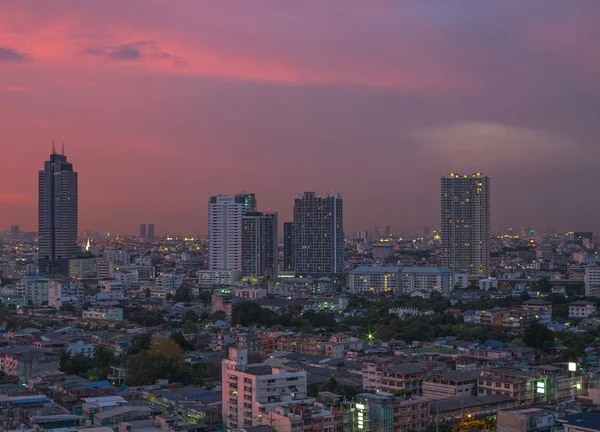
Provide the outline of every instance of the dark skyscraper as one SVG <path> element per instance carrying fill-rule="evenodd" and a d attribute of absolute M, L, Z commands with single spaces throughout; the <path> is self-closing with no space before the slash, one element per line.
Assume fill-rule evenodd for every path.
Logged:
<path fill-rule="evenodd" d="M 63 150 L 62 154 L 57 154 L 54 148 L 50 158 L 45 164 L 44 169 L 39 172 L 39 209 L 38 213 L 39 231 L 39 269 L 41 273 L 55 274 L 55 273 L 68 275 L 69 269 L 68 261 L 77 251 L 78 225 L 78 175 L 73 169 L 72 164 L 68 162 Z"/>
<path fill-rule="evenodd" d="M 147 235 L 147 233 L 146 224 L 140 224 L 140 239 L 145 239 Z"/>
<path fill-rule="evenodd" d="M 242 216 L 242 276 L 253 278 L 274 277 L 277 275 L 278 257 L 278 230 L 277 213 L 249 212 Z"/>
<path fill-rule="evenodd" d="M 385 230 L 385 236 L 386 238 L 390 238 L 391 236 L 391 229 L 390 225 L 386 225 Z"/>
<path fill-rule="evenodd" d="M 332 193 L 322 197 L 316 196 L 315 192 L 306 192 L 296 195 L 294 207 L 294 266 L 295 272 L 301 275 L 306 274 L 341 274 L 344 269 L 344 242 L 343 219 L 343 202 L 342 195 Z"/>
<path fill-rule="evenodd" d="M 463 270 L 468 271 L 471 281 L 489 277 L 490 202 L 490 178 L 479 173 L 470 176 L 451 174 L 441 179 L 441 229 L 442 251 L 442 264 L 457 272 Z"/>
<path fill-rule="evenodd" d="M 147 238 L 150 242 L 154 241 L 155 233 L 154 224 L 148 224 L 147 227 Z"/>
<path fill-rule="evenodd" d="M 283 232 L 284 236 L 283 243 L 284 252 L 283 253 L 283 271 L 294 271 L 294 239 L 293 235 L 294 231 L 294 222 L 286 222 L 283 226 Z"/>
<path fill-rule="evenodd" d="M 375 241 L 379 241 L 381 238 L 381 231 L 379 227 L 380 226 L 375 226 L 373 232 L 373 240 Z"/>

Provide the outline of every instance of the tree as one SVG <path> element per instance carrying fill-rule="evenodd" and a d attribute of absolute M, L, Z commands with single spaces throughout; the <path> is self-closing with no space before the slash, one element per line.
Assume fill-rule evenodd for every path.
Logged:
<path fill-rule="evenodd" d="M 218 320 L 224 321 L 227 319 L 227 315 L 225 311 L 221 310 L 217 310 L 208 316 L 208 320 L 212 323 Z"/>
<path fill-rule="evenodd" d="M 180 302 L 188 302 L 192 301 L 193 298 L 190 287 L 184 284 L 178 288 L 173 296 L 173 300 Z"/>
<path fill-rule="evenodd" d="M 551 345 L 554 338 L 554 333 L 545 326 L 540 324 L 537 322 L 533 322 L 523 331 L 523 342 L 529 347 L 535 348 L 540 350 L 544 348 L 547 349 Z"/>
<path fill-rule="evenodd" d="M 128 355 L 133 355 L 137 354 L 142 351 L 149 349 L 152 343 L 152 335 L 149 333 L 141 333 L 143 334 L 138 334 L 133 337 L 129 346 L 128 351 Z"/>
<path fill-rule="evenodd" d="M 153 340 L 151 345 L 148 351 L 151 355 L 156 356 L 162 357 L 166 359 L 171 360 L 175 363 L 183 363 L 183 349 L 175 342 L 171 339 L 161 338 Z"/>
<path fill-rule="evenodd" d="M 185 351 L 189 351 L 193 349 L 194 345 L 185 338 L 182 333 L 177 332 L 173 332 L 170 336 L 170 339 L 176 343 Z"/>

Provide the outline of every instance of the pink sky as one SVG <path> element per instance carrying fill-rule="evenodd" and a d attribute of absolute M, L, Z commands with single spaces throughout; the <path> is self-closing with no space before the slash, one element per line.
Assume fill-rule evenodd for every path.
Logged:
<path fill-rule="evenodd" d="M 259 208 L 279 211 L 281 222 L 290 219 L 294 193 L 307 190 L 344 192 L 346 231 L 388 224 L 406 231 L 439 226 L 439 176 L 449 172 L 484 172 L 492 176 L 492 227 L 527 226 L 597 231 L 600 205 L 590 193 L 599 182 L 599 81 L 600 3 L 595 0 L 489 0 L 429 1 L 425 2 L 313 0 L 283 2 L 278 0 L 232 1 L 104 0 L 98 3 L 69 0 L 0 2 L 0 138 L 4 163 L 0 172 L 0 230 L 17 223 L 25 230 L 37 230 L 37 173 L 50 152 L 52 139 L 66 142 L 66 152 L 80 177 L 80 230 L 136 233 L 140 222 L 154 222 L 158 233 L 206 233 L 206 201 L 210 195 L 251 191 L 257 193 Z"/>

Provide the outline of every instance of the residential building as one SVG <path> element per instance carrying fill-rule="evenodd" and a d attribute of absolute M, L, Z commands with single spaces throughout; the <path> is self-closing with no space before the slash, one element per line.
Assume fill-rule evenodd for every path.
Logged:
<path fill-rule="evenodd" d="M 66 349 L 70 356 L 74 356 L 78 354 L 82 354 L 89 358 L 94 357 L 95 345 L 86 341 L 82 339 L 72 341 L 67 344 Z"/>
<path fill-rule="evenodd" d="M 273 278 L 277 277 L 278 267 L 278 222 L 277 213 L 250 212 L 246 212 L 242 217 L 241 249 L 242 257 L 242 276 L 257 283 L 266 278 Z"/>
<path fill-rule="evenodd" d="M 460 372 L 453 371 L 446 372 L 436 376 L 426 378 L 423 384 L 423 397 L 432 399 L 461 398 L 467 396 L 477 396 L 477 375 L 466 372 Z"/>
<path fill-rule="evenodd" d="M 283 225 L 283 271 L 294 271 L 294 222 L 285 222 Z"/>
<path fill-rule="evenodd" d="M 557 419 L 558 423 L 563 426 L 565 432 L 596 432 L 600 431 L 600 413 L 596 412 L 583 412 L 571 415 Z"/>
<path fill-rule="evenodd" d="M 325 347 L 325 354 L 330 358 L 343 358 L 348 351 L 359 351 L 363 349 L 364 341 L 361 340 L 355 337 L 351 337 L 343 333 L 336 333 L 331 336 L 330 340 L 326 342 Z"/>
<path fill-rule="evenodd" d="M 155 226 L 153 223 L 147 225 L 147 239 L 149 242 L 153 242 L 155 238 Z"/>
<path fill-rule="evenodd" d="M 490 205 L 490 178 L 479 173 L 470 176 L 451 173 L 441 178 L 441 234 L 442 264 L 456 272 L 463 270 L 468 271 L 470 280 L 479 280 L 489 276 Z"/>
<path fill-rule="evenodd" d="M 585 275 L 584 279 L 585 285 L 585 295 L 589 297 L 600 297 L 600 266 L 594 265 L 590 265 L 585 268 Z"/>
<path fill-rule="evenodd" d="M 581 300 L 580 301 L 576 301 L 569 304 L 569 309 L 568 318 L 586 318 L 596 313 L 596 307 L 595 303 L 589 301 Z"/>
<path fill-rule="evenodd" d="M 48 279 L 46 278 L 34 275 L 30 275 L 16 283 L 16 289 L 17 295 L 23 297 L 26 303 L 33 305 L 43 305 L 48 304 Z"/>
<path fill-rule="evenodd" d="M 147 236 L 147 229 L 146 224 L 140 224 L 140 239 L 145 240 Z"/>
<path fill-rule="evenodd" d="M 313 296 L 317 294 L 327 293 L 333 289 L 333 284 L 332 279 L 328 277 L 317 278 L 309 277 L 295 278 L 280 277 L 267 283 L 267 290 L 268 294 L 278 297 L 304 298 Z"/>
<path fill-rule="evenodd" d="M 199 270 L 197 273 L 198 281 L 199 285 L 203 286 L 222 285 L 231 285 L 240 280 L 241 275 L 241 271 L 231 270 Z"/>
<path fill-rule="evenodd" d="M 355 407 L 358 412 L 353 430 L 365 430 L 385 432 L 397 432 L 420 431 L 425 430 L 429 424 L 431 419 L 430 408 L 430 400 L 419 397 L 406 398 L 394 396 L 390 393 L 382 392 L 376 394 L 366 393 L 357 394 L 356 398 Z"/>
<path fill-rule="evenodd" d="M 296 274 L 305 275 L 331 275 L 343 273 L 344 268 L 344 241 L 343 218 L 343 202 L 342 195 L 338 193 L 330 193 L 324 196 L 318 196 L 313 192 L 305 192 L 301 194 L 296 194 L 294 202 L 294 266 Z"/>
<path fill-rule="evenodd" d="M 59 370 L 59 361 L 60 355 L 52 350 L 42 349 L 24 345 L 17 345 L 0 348 L 0 370 L 7 375 L 18 376 L 21 382 L 26 382 L 30 379 L 43 375 L 49 372 L 53 372 Z"/>
<path fill-rule="evenodd" d="M 96 259 L 97 263 L 96 264 L 96 269 L 97 275 L 95 276 L 99 279 L 111 278 L 114 272 L 114 260 L 109 258 L 100 257 Z"/>
<path fill-rule="evenodd" d="M 372 267 L 362 266 L 356 268 L 350 272 L 348 286 L 351 293 L 366 292 L 372 292 L 376 293 L 391 292 L 397 292 L 399 279 L 399 267 Z"/>
<path fill-rule="evenodd" d="M 408 363 L 394 364 L 364 362 L 362 371 L 363 377 L 363 389 L 368 390 L 375 390 L 387 392 L 392 392 L 400 390 L 404 390 L 410 392 L 410 394 L 419 396 L 422 395 L 426 371 L 422 368 Z"/>
<path fill-rule="evenodd" d="M 82 318 L 85 319 L 97 320 L 118 321 L 123 321 L 123 308 L 112 308 L 110 309 L 96 309 L 84 310 L 82 313 Z"/>
<path fill-rule="evenodd" d="M 255 195 L 243 192 L 234 196 L 217 195 L 209 198 L 208 205 L 209 256 L 209 270 L 242 270 L 242 216 L 249 212 L 256 212 L 257 208 Z"/>
<path fill-rule="evenodd" d="M 553 432 L 557 423 L 554 415 L 540 408 L 521 408 L 523 409 L 501 410 L 497 412 L 497 423 L 496 428 L 497 432 Z"/>
<path fill-rule="evenodd" d="M 262 419 L 267 416 L 278 407 L 291 403 L 304 401 L 309 402 L 307 398 L 307 375 L 305 371 L 298 371 L 284 367 L 272 367 L 262 364 L 248 364 L 248 349 L 229 348 L 229 358 L 222 361 L 222 400 L 223 424 L 233 429 L 263 424 Z"/>
<path fill-rule="evenodd" d="M 78 178 L 72 164 L 68 162 L 63 150 L 61 154 L 56 153 L 53 145 L 52 155 L 45 163 L 43 170 L 39 171 L 38 196 L 38 260 L 40 273 L 69 275 L 69 259 L 77 253 L 78 223 Z"/>
<path fill-rule="evenodd" d="M 69 259 L 69 276 L 73 278 L 95 278 L 97 274 L 97 258 L 80 258 L 76 259 Z"/>
<path fill-rule="evenodd" d="M 453 280 L 453 272 L 447 267 L 406 267 L 401 270 L 400 277 L 400 292 L 404 294 L 409 294 L 416 291 L 447 293 L 452 291 L 454 287 Z"/>

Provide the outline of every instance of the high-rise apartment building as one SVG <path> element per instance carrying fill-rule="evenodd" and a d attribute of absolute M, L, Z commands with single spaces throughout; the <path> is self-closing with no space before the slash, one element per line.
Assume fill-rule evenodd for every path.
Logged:
<path fill-rule="evenodd" d="M 256 211 L 257 205 L 255 195 L 243 192 L 233 196 L 218 195 L 210 197 L 208 204 L 209 258 L 209 270 L 242 270 L 242 217 L 247 213 Z"/>
<path fill-rule="evenodd" d="M 147 227 L 147 238 L 150 242 L 154 241 L 155 235 L 155 228 L 154 224 L 148 224 Z"/>
<path fill-rule="evenodd" d="M 140 239 L 146 239 L 147 233 L 147 229 L 146 224 L 140 224 Z"/>
<path fill-rule="evenodd" d="M 344 266 L 343 198 L 340 193 L 331 193 L 324 196 L 317 196 L 313 191 L 295 195 L 294 214 L 294 262 L 295 272 L 299 274 L 338 274 L 343 272 Z"/>
<path fill-rule="evenodd" d="M 478 280 L 489 276 L 489 248 L 490 226 L 490 178 L 479 173 L 469 176 L 465 175 L 451 174 L 441 178 L 441 229 L 442 251 L 442 264 L 455 272 L 463 270 L 467 271 L 471 280 Z"/>
<path fill-rule="evenodd" d="M 250 278 L 255 278 L 276 277 L 278 268 L 278 222 L 277 213 L 249 212 L 242 216 L 242 276 Z"/>
<path fill-rule="evenodd" d="M 283 269 L 285 271 L 294 271 L 294 236 L 294 222 L 286 222 L 283 226 Z"/>
<path fill-rule="evenodd" d="M 39 272 L 44 273 L 69 275 L 69 258 L 77 253 L 78 223 L 78 175 L 73 169 L 73 165 L 68 162 L 63 150 L 62 154 L 57 154 L 53 147 L 53 151 L 43 170 L 39 171 L 39 207 L 38 211 L 39 233 Z"/>

